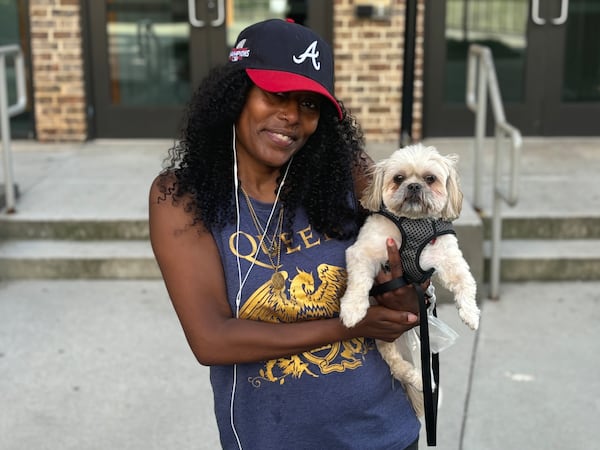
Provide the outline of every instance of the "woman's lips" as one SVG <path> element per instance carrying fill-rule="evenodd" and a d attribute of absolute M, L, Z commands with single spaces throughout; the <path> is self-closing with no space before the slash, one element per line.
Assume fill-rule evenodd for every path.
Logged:
<path fill-rule="evenodd" d="M 283 146 L 288 146 L 294 142 L 294 139 L 290 136 L 289 135 L 274 131 L 267 131 L 268 134 L 271 140 L 278 145 Z"/>

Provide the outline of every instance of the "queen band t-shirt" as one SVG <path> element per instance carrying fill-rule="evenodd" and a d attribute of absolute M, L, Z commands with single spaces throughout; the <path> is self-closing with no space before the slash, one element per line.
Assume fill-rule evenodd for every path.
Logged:
<path fill-rule="evenodd" d="M 404 449 L 418 438 L 420 425 L 400 383 L 393 378 L 387 365 L 382 359 L 372 339 L 356 338 L 346 341 L 338 342 L 295 355 L 257 363 L 210 367 L 210 377 L 214 395 L 214 407 L 223 449 L 319 449 Z M 223 262 L 229 302 L 234 315 L 239 287 L 238 256 L 241 268 L 241 278 L 245 280 L 240 297 L 238 318 L 276 323 L 293 322 L 338 317 L 339 300 L 346 286 L 345 250 L 353 241 L 341 241 L 316 233 L 302 209 L 296 211 L 292 232 L 281 232 L 279 208 L 247 198 L 240 194 L 240 229 L 237 235 L 235 223 L 213 233 Z M 272 212 L 272 219 L 261 243 L 261 236 Z"/>

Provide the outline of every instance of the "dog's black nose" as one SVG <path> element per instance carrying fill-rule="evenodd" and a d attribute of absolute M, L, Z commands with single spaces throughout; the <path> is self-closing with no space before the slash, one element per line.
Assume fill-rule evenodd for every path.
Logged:
<path fill-rule="evenodd" d="M 420 184 L 416 183 L 412 183 L 407 186 L 408 191 L 414 194 L 420 192 L 422 188 Z"/>

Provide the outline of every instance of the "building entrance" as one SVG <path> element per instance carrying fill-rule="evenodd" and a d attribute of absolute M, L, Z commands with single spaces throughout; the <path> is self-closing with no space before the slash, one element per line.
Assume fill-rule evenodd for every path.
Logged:
<path fill-rule="evenodd" d="M 177 137 L 184 106 L 196 86 L 211 68 L 226 61 L 228 50 L 233 47 L 238 33 L 249 24 L 268 18 L 289 17 L 314 29 L 326 38 L 331 34 L 332 1 L 247 0 L 107 0 L 90 2 L 88 9 L 92 58 L 94 121 L 95 137 Z"/>
<path fill-rule="evenodd" d="M 468 48 L 471 43 L 478 43 L 491 47 L 508 121 L 527 135 L 558 136 L 600 136 L 600 3 L 596 0 L 505 0 L 500 2 L 463 0 L 447 0 L 443 2 L 428 2 L 426 10 L 426 46 L 424 132 L 426 136 L 472 135 L 474 128 L 473 114 L 465 107 L 466 62 Z"/>

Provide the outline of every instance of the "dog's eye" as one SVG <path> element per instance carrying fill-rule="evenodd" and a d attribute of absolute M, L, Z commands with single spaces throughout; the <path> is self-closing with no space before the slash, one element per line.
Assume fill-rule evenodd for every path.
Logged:
<path fill-rule="evenodd" d="M 395 175 L 393 179 L 394 183 L 398 185 L 399 185 L 403 182 L 404 178 L 402 175 Z"/>
<path fill-rule="evenodd" d="M 436 181 L 436 177 L 433 175 L 428 175 L 424 177 L 426 183 L 428 184 L 432 184 Z"/>

